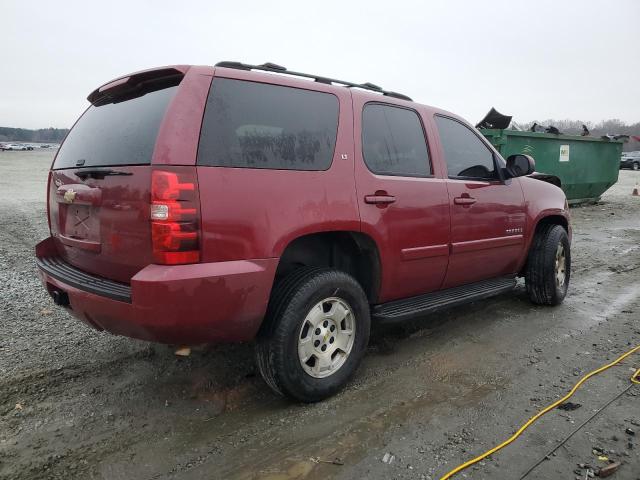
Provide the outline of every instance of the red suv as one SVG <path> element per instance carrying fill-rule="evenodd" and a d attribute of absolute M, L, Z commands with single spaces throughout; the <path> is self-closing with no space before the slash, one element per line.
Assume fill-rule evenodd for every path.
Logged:
<path fill-rule="evenodd" d="M 71 130 L 53 162 L 48 181 L 48 213 L 51 236 L 35 247 L 40 276 L 55 302 L 92 327 L 120 335 L 173 344 L 256 341 L 257 363 L 267 383 L 276 391 L 302 401 L 317 401 L 338 391 L 356 369 L 366 350 L 371 322 L 395 322 L 514 289 L 518 275 L 525 278 L 527 291 L 534 303 L 554 305 L 563 301 L 570 278 L 570 231 L 568 207 L 561 188 L 535 178 L 532 158 L 516 154 L 505 161 L 469 123 L 450 113 L 415 103 L 409 98 L 368 83 L 358 84 L 290 71 L 273 63 L 256 66 L 224 61 L 214 66 L 171 66 L 134 73 L 101 86 L 89 95 L 90 105 Z"/>

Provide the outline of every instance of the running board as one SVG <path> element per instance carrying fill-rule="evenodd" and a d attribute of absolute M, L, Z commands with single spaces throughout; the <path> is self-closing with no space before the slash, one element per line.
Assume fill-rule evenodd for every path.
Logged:
<path fill-rule="evenodd" d="M 402 321 L 486 298 L 513 290 L 517 280 L 513 277 L 500 277 L 474 283 L 425 294 L 405 299 L 397 300 L 373 306 L 372 317 L 375 321 L 389 323 Z"/>

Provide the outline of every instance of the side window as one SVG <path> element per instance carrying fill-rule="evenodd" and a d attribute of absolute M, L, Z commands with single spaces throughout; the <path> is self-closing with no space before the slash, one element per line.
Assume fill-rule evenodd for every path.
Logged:
<path fill-rule="evenodd" d="M 431 174 L 430 161 L 426 142 L 421 122 L 416 112 L 408 109 L 380 104 L 366 104 L 363 110 L 362 119 L 362 149 L 365 163 L 371 172 L 383 175 L 410 176 L 427 176 Z"/>
<path fill-rule="evenodd" d="M 435 119 L 443 149 L 449 177 L 460 177 L 486 179 L 493 179 L 497 178 L 493 154 L 482 142 L 471 129 L 459 122 L 452 119 L 436 115 Z"/>
<path fill-rule="evenodd" d="M 303 170 L 327 170 L 331 165 L 336 141 L 339 109 L 338 99 L 332 94 L 267 84 L 221 78 L 215 78 L 212 83 L 203 120 L 198 153 L 197 165 L 270 169 Z"/>

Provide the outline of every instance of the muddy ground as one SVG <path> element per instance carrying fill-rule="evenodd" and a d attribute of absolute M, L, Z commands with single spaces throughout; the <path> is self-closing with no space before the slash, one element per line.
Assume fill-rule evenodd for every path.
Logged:
<path fill-rule="evenodd" d="M 597 205 L 572 209 L 574 226 L 573 269 L 569 296 L 560 308 L 533 307 L 520 286 L 515 294 L 493 298 L 394 329 L 376 329 L 363 366 L 347 389 L 336 397 L 315 405 L 295 404 L 274 395 L 261 380 L 254 365 L 251 345 L 218 346 L 196 349 L 189 358 L 175 357 L 171 348 L 92 331 L 52 304 L 35 275 L 33 244 L 47 236 L 44 187 L 52 152 L 1 152 L 0 159 L 0 479 L 290 479 L 436 479 L 452 467 L 505 439 L 529 416 L 567 391 L 580 376 L 640 343 L 640 197 L 631 197 L 632 184 L 640 180 L 640 172 L 621 171 L 620 180 Z M 589 474 L 577 464 L 605 465 L 598 455 L 623 462 L 615 479 L 640 479 L 640 386 L 633 387 L 612 403 L 526 478 L 531 479 L 575 479 Z M 588 382 L 572 400 L 582 406 L 574 411 L 553 410 L 513 444 L 491 458 L 460 474 L 459 478 L 516 479 L 570 432 L 628 385 L 632 366 L 640 367 L 640 353 L 625 362 Z"/>

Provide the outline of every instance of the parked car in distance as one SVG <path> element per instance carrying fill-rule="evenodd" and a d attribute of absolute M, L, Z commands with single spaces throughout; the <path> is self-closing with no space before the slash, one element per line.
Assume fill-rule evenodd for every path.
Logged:
<path fill-rule="evenodd" d="M 635 151 L 631 152 L 623 152 L 621 157 L 620 164 L 621 169 L 625 168 L 629 168 L 633 170 L 640 170 L 640 151 Z"/>
<path fill-rule="evenodd" d="M 28 146 L 23 144 L 15 143 L 8 143 L 10 144 L 6 144 L 3 146 L 3 150 L 25 151 L 29 150 L 33 150 L 33 147 Z"/>
<path fill-rule="evenodd" d="M 397 322 L 513 290 L 517 277 L 524 277 L 529 298 L 536 304 L 556 305 L 564 301 L 570 278 L 570 221 L 566 197 L 559 187 L 532 177 L 534 160 L 523 154 L 504 159 L 478 131 L 462 118 L 369 83 L 359 84 L 290 71 L 271 63 L 258 66 L 225 61 L 214 66 L 170 66 L 134 73 L 101 86 L 87 97 L 91 104 L 67 136 L 52 164 L 48 186 L 50 236 L 35 247 L 40 277 L 55 302 L 95 329 L 146 340 L 182 345 L 221 342 L 255 341 L 257 365 L 272 390 L 304 402 L 320 401 L 343 388 L 364 356 L 372 322 Z"/>

